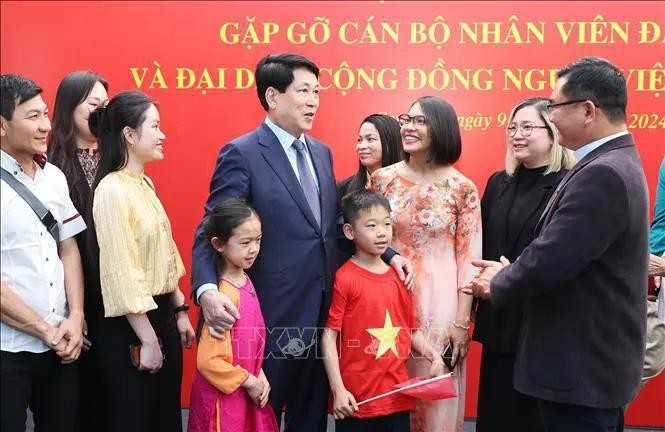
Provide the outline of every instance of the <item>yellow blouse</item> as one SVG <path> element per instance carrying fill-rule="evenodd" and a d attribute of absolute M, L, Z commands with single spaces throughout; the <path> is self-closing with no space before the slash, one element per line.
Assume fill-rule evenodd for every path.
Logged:
<path fill-rule="evenodd" d="M 100 253 L 100 279 L 104 308 L 106 317 L 122 316 L 132 313 L 143 313 L 158 308 L 152 296 L 173 293 L 178 287 L 178 281 L 185 273 L 184 266 L 172 236 L 171 226 L 165 211 L 154 190 L 152 182 L 148 177 L 132 173 L 126 169 L 108 174 L 101 180 L 95 192 L 93 204 L 93 216 Z"/>

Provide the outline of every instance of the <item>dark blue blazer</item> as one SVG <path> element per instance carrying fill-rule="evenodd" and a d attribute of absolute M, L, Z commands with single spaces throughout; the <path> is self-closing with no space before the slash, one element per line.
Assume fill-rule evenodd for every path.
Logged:
<path fill-rule="evenodd" d="M 252 268 L 247 271 L 256 288 L 268 331 L 267 349 L 276 352 L 284 327 L 299 332 L 325 324 L 334 275 L 338 261 L 336 241 L 336 217 L 338 205 L 331 153 L 326 145 L 310 137 L 306 140 L 319 183 L 321 210 L 321 226 L 317 225 L 294 171 L 278 139 L 266 124 L 262 123 L 256 130 L 233 140 L 220 150 L 210 186 L 210 194 L 205 206 L 206 214 L 217 204 L 230 197 L 244 198 L 257 212 L 261 219 L 263 236 L 260 252 Z M 214 253 L 203 233 L 199 223 L 193 248 L 192 289 L 196 289 L 205 283 L 218 284 Z M 314 334 L 310 329 L 302 339 L 306 344 Z"/>

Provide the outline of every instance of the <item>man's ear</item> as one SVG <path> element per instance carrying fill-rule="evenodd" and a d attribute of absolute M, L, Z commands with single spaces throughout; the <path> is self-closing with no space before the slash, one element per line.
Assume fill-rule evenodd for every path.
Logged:
<path fill-rule="evenodd" d="M 599 113 L 598 110 L 600 109 L 594 105 L 592 101 L 586 101 L 584 105 L 585 111 L 585 124 L 586 124 L 590 123 L 595 120 Z"/>
<path fill-rule="evenodd" d="M 278 90 L 273 87 L 268 87 L 266 90 L 265 94 L 265 98 L 268 105 L 269 109 L 273 110 L 276 108 L 277 104 L 277 95 L 279 94 Z"/>
<path fill-rule="evenodd" d="M 3 117 L 5 116 L 0 116 L 0 136 L 6 136 L 7 131 L 8 121 Z"/>
<path fill-rule="evenodd" d="M 222 253 L 224 248 L 224 245 L 222 241 L 217 237 L 213 237 L 210 241 L 210 242 L 212 246 L 217 252 Z"/>
<path fill-rule="evenodd" d="M 343 228 L 343 232 L 346 238 L 350 240 L 354 240 L 354 235 L 352 226 L 348 223 L 344 223 Z"/>

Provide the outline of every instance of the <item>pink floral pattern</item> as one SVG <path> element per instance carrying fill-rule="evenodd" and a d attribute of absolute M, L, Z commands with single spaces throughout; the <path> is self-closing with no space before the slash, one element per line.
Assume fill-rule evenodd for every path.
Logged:
<path fill-rule="evenodd" d="M 393 227 L 393 248 L 412 262 L 416 277 L 416 286 L 414 290 L 414 301 L 417 317 L 427 338 L 439 351 L 443 352 L 448 325 L 453 321 L 456 315 L 458 299 L 458 289 L 470 281 L 477 272 L 470 260 L 482 257 L 482 247 L 480 202 L 475 184 L 458 172 L 430 183 L 416 184 L 401 176 L 398 171 L 404 162 L 377 170 L 371 178 L 370 188 L 384 195 L 391 203 Z M 465 362 L 459 365 L 455 377 L 458 397 L 439 401 L 418 401 L 416 410 L 412 415 L 412 432 L 463 431 L 465 393 Z M 429 368 L 429 362 L 421 359 L 411 359 L 407 364 L 410 376 L 426 376 Z"/>

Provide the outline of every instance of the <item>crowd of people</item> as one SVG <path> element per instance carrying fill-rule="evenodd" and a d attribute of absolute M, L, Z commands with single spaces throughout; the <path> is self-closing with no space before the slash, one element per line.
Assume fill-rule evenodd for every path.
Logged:
<path fill-rule="evenodd" d="M 453 166 L 463 152 L 457 113 L 449 102 L 437 96 L 419 97 L 400 115 L 372 114 L 360 121 L 356 146 L 359 166 L 356 174 L 336 184 L 330 148 L 309 134 L 319 107 L 319 67 L 298 54 L 275 54 L 260 59 L 255 72 L 257 95 L 267 117 L 256 129 L 227 142 L 219 152 L 201 222 L 196 231 L 192 254 L 191 299 L 201 310 L 198 324 L 192 325 L 179 280 L 186 274 L 168 217 L 144 166 L 164 159 L 158 103 L 139 91 L 122 91 L 109 99 L 109 82 L 91 71 L 72 72 L 58 86 L 52 116 L 41 95 L 42 89 L 26 77 L 10 74 L 1 76 L 2 245 L 1 334 L 1 430 L 23 432 L 29 407 L 38 431 L 183 431 L 180 402 L 184 348 L 197 348 L 188 425 L 189 432 L 228 431 L 326 431 L 328 412 L 334 416 L 337 431 L 463 431 L 467 356 L 472 338 L 482 344 L 477 431 L 621 431 L 625 407 L 635 398 L 645 374 L 647 274 L 663 276 L 665 162 L 661 168 L 656 214 L 649 246 L 647 186 L 638 153 L 626 126 L 627 84 L 620 70 L 605 59 L 584 57 L 559 70 L 552 95 L 521 100 L 512 110 L 506 127 L 505 166 L 490 176 L 481 199 L 475 184 Z M 372 400 L 412 377 L 439 377 L 450 372 L 456 396 L 438 400 L 415 399 L 398 393 Z M 661 333 L 665 312 L 650 306 Z"/>

